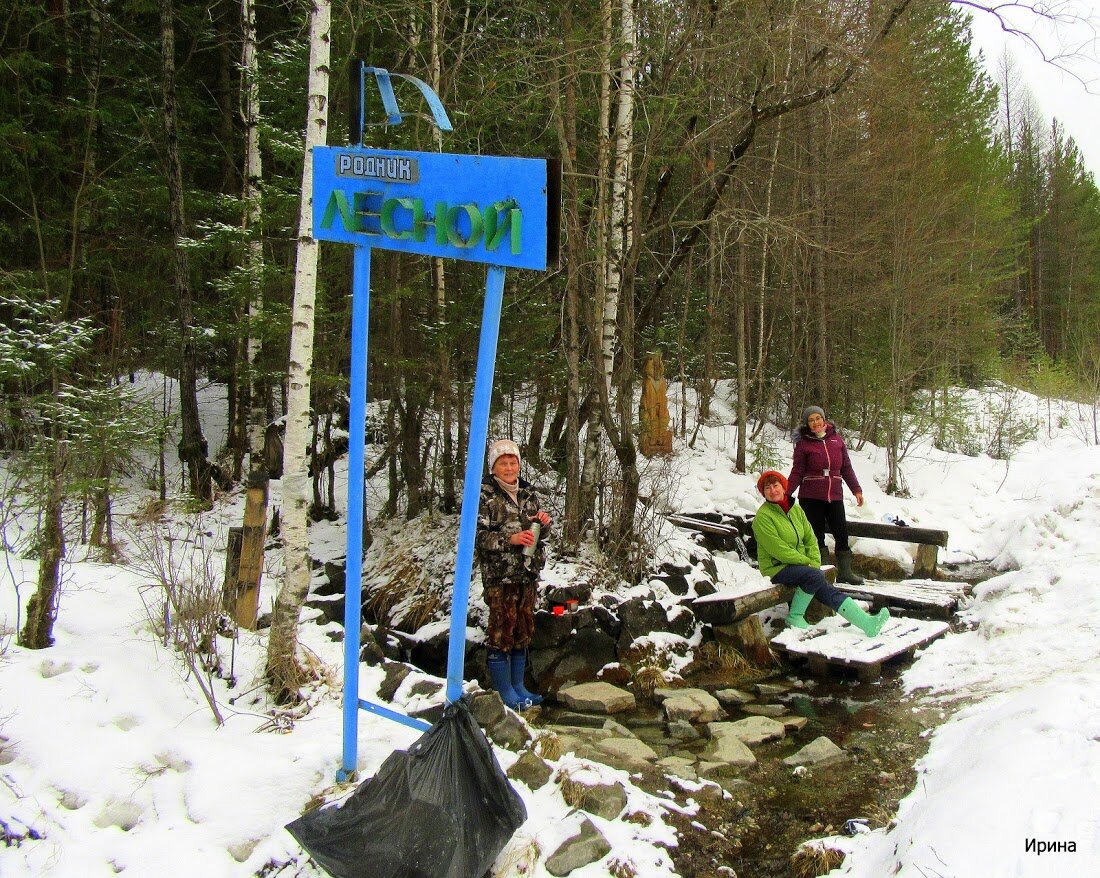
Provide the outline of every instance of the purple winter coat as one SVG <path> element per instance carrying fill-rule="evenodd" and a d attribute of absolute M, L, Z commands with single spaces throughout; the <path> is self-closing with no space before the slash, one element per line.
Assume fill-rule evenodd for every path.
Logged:
<path fill-rule="evenodd" d="M 824 437 L 819 439 L 806 427 L 802 427 L 793 454 L 793 464 L 788 480 L 788 496 L 792 495 L 801 488 L 800 498 L 830 501 L 838 501 L 843 499 L 842 479 L 854 494 L 862 492 L 843 439 L 832 424 L 827 424 Z"/>

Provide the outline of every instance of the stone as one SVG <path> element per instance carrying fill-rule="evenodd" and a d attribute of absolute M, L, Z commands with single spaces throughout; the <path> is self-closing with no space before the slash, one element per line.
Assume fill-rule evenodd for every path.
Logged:
<path fill-rule="evenodd" d="M 661 768 L 666 775 L 680 778 L 691 781 L 695 781 L 698 777 L 694 760 L 684 758 L 676 756 L 670 756 L 657 760 L 657 766 Z"/>
<path fill-rule="evenodd" d="M 592 585 L 586 581 L 579 580 L 564 584 L 558 584 L 548 587 L 545 594 L 546 600 L 551 604 L 565 605 L 570 600 L 576 600 L 581 604 L 587 603 L 591 597 Z"/>
<path fill-rule="evenodd" d="M 614 820 L 623 812 L 627 803 L 627 795 L 622 783 L 616 783 L 585 786 L 579 807 L 589 813 L 607 820 Z"/>
<path fill-rule="evenodd" d="M 621 648 L 625 648 L 636 639 L 655 631 L 665 631 L 668 627 L 668 618 L 665 608 L 658 602 L 640 597 L 633 597 L 618 606 L 618 614 L 622 625 L 618 641 Z"/>
<path fill-rule="evenodd" d="M 716 691 L 715 696 L 720 703 L 727 707 L 735 707 L 754 701 L 756 696 L 737 689 L 729 688 Z"/>
<path fill-rule="evenodd" d="M 558 699 L 572 709 L 611 714 L 626 710 L 632 710 L 637 706 L 634 694 L 604 682 L 590 682 L 573 685 L 558 692 Z"/>
<path fill-rule="evenodd" d="M 385 677 L 378 689 L 379 699 L 386 702 L 391 702 L 396 692 L 409 674 L 413 672 L 413 668 L 403 663 L 387 661 L 384 665 Z"/>
<path fill-rule="evenodd" d="M 600 760 L 613 767 L 632 772 L 643 771 L 659 758 L 659 754 L 646 744 L 635 738 L 626 739 L 622 738 L 609 738 L 595 743 L 595 749 L 606 756 Z"/>
<path fill-rule="evenodd" d="M 715 697 L 701 689 L 672 690 L 674 692 L 663 700 L 663 709 L 669 722 L 680 720 L 704 723 L 713 722 L 725 718 L 726 714 Z"/>
<path fill-rule="evenodd" d="M 537 684 L 547 691 L 553 691 L 571 683 L 580 683 L 593 681 L 605 666 L 615 662 L 618 658 L 615 639 L 595 625 L 575 631 L 569 638 L 567 643 L 553 650 L 532 652 L 532 668 Z"/>
<path fill-rule="evenodd" d="M 788 732 L 800 730 L 806 726 L 809 722 L 808 718 L 801 716 L 783 716 L 780 720 Z"/>
<path fill-rule="evenodd" d="M 672 607 L 667 612 L 667 630 L 672 633 L 685 638 L 690 638 L 696 629 L 696 621 L 694 613 L 686 606 L 681 604 Z"/>
<path fill-rule="evenodd" d="M 827 736 L 820 736 L 790 756 L 782 760 L 783 764 L 790 767 L 801 766 L 823 766 L 849 758 L 847 752 L 835 744 Z"/>
<path fill-rule="evenodd" d="M 754 688 L 758 695 L 762 697 L 772 697 L 784 694 L 789 691 L 791 687 L 789 685 L 780 683 L 756 683 Z"/>
<path fill-rule="evenodd" d="M 740 709 L 746 714 L 763 716 L 775 718 L 781 717 L 785 715 L 789 712 L 785 706 L 777 704 L 747 704 Z"/>
<path fill-rule="evenodd" d="M 733 772 L 752 765 L 757 761 L 754 755 L 745 743 L 738 736 L 731 734 L 726 734 L 712 738 L 705 752 L 704 757 L 707 763 L 713 763 L 717 765 L 705 769 L 701 760 L 698 772 L 703 776 L 710 777 Z"/>
<path fill-rule="evenodd" d="M 470 707 L 471 715 L 483 730 L 501 721 L 506 713 L 506 709 L 498 693 L 494 691 L 477 693 L 470 699 Z"/>
<path fill-rule="evenodd" d="M 531 741 L 531 734 L 523 720 L 511 711 L 506 711 L 503 719 L 485 731 L 486 735 L 499 746 L 512 751 L 519 751 Z"/>
<path fill-rule="evenodd" d="M 556 878 L 562 878 L 575 870 L 600 860 L 611 852 L 611 846 L 591 821 L 586 818 L 581 823 L 578 833 L 565 840 L 547 860 L 545 866 L 548 872 Z"/>
<path fill-rule="evenodd" d="M 755 716 L 733 722 L 717 722 L 708 724 L 707 728 L 711 737 L 736 737 L 746 745 L 753 746 L 769 741 L 783 738 L 786 732 L 782 723 L 767 717 Z"/>
<path fill-rule="evenodd" d="M 669 723 L 668 728 L 669 737 L 679 741 L 691 741 L 699 738 L 700 734 L 691 723 L 684 720 L 676 720 Z"/>
<path fill-rule="evenodd" d="M 552 773 L 550 766 L 542 759 L 530 750 L 525 750 L 507 772 L 507 776 L 511 779 L 523 782 L 533 791 L 540 789 L 549 781 Z"/>
<path fill-rule="evenodd" d="M 636 737 L 632 731 L 609 717 L 603 723 L 602 728 L 607 731 L 611 732 L 617 737 L 629 738 Z"/>

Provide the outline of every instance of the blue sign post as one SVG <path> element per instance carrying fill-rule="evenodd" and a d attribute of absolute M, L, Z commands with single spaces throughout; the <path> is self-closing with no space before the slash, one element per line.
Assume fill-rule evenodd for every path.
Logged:
<path fill-rule="evenodd" d="M 359 698 L 362 553 L 370 263 L 372 247 L 489 264 L 475 379 L 457 548 L 448 658 L 446 699 L 451 703 L 462 696 L 468 604 L 478 509 L 506 267 L 544 270 L 556 264 L 560 186 L 558 165 L 546 160 L 381 150 L 353 147 L 318 147 L 313 150 L 314 204 L 314 236 L 320 240 L 351 244 L 355 249 L 353 274 L 344 668 L 343 751 L 338 780 L 348 780 L 356 769 L 359 709 L 426 731 L 428 723 Z M 359 65 L 359 123 L 352 125 L 353 137 L 363 129 L 362 86 L 367 73 L 374 73 L 391 125 L 401 122 L 388 72 Z M 451 130 L 444 109 L 430 88 L 418 80 L 401 75 L 414 82 L 428 100 L 440 129 Z"/>

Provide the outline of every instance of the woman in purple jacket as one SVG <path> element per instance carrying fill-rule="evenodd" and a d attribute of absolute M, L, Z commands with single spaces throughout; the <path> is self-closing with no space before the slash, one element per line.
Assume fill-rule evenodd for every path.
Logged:
<path fill-rule="evenodd" d="M 825 558 L 825 534 L 828 530 L 834 535 L 838 582 L 857 585 L 864 580 L 853 572 L 843 497 L 843 484 L 847 484 L 855 497 L 858 506 L 863 506 L 863 494 L 849 457 L 845 443 L 833 424 L 827 422 L 822 407 L 809 406 L 803 411 L 793 455 L 793 465 L 788 481 L 788 496 L 799 490 L 798 500 L 817 538 L 821 557 Z"/>

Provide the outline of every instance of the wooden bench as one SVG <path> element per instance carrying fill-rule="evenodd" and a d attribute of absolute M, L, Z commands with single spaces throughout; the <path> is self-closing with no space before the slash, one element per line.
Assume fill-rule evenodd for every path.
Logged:
<path fill-rule="evenodd" d="M 851 520 L 847 522 L 848 534 L 853 537 L 891 540 L 917 544 L 917 552 L 914 563 L 913 577 L 917 579 L 934 579 L 937 568 L 939 547 L 946 548 L 948 543 L 948 531 L 882 523 Z"/>
<path fill-rule="evenodd" d="M 853 537 L 892 540 L 917 544 L 913 575 L 914 579 L 935 579 L 938 561 L 938 549 L 948 547 L 948 531 L 875 522 L 851 520 L 847 522 L 849 535 Z M 750 518 L 740 519 L 742 528 L 736 524 L 709 520 L 702 517 L 678 513 L 667 515 L 668 520 L 676 526 L 702 533 L 714 539 L 725 549 L 735 549 L 740 552 L 744 542 Z M 735 544 L 741 540 L 741 547 Z"/>

